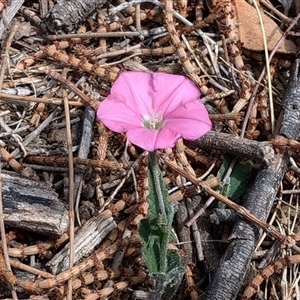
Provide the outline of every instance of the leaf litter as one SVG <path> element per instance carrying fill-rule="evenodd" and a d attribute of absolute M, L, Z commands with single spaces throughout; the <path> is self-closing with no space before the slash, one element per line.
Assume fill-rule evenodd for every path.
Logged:
<path fill-rule="evenodd" d="M 75 227 L 73 234 L 61 228 L 47 235 L 32 219 L 24 229 L 25 221 L 21 213 L 14 225 L 8 224 L 6 214 L 12 215 L 8 182 L 3 177 L 2 202 L 3 211 L 1 237 L 0 273 L 4 283 L 0 290 L 1 296 L 16 299 L 57 299 L 65 297 L 69 299 L 149 299 L 155 292 L 141 253 L 141 244 L 138 233 L 139 224 L 147 215 L 147 165 L 144 152 L 126 141 L 124 134 L 114 134 L 93 118 L 99 102 L 109 94 L 111 85 L 123 70 L 178 74 L 188 76 L 201 92 L 201 98 L 209 112 L 215 129 L 204 138 L 194 142 L 179 141 L 175 148 L 161 152 L 161 164 L 165 171 L 164 182 L 168 186 L 169 198 L 178 207 L 173 228 L 177 241 L 168 246 L 173 249 L 179 249 L 185 274 L 173 299 L 236 299 L 245 293 L 242 299 L 249 299 L 254 292 L 267 298 L 294 299 L 299 298 L 297 242 L 299 238 L 298 203 L 299 179 L 299 108 L 296 99 L 299 88 L 297 50 L 299 7 L 297 0 L 291 7 L 262 1 L 249 4 L 242 0 L 205 2 L 175 1 L 88 2 L 64 1 L 24 1 L 22 7 L 14 6 L 15 2 L 0 1 L 1 15 L 14 14 L 11 24 L 2 35 L 2 62 L 1 75 L 0 148 L 2 172 L 7 172 L 28 189 L 35 180 L 57 192 L 57 200 L 67 208 L 59 217 L 68 217 L 72 197 L 75 211 L 69 216 Z M 218 190 L 236 177 L 236 171 L 244 158 L 251 161 L 250 172 L 244 172 L 251 179 L 237 181 L 240 203 L 250 211 L 222 209 L 216 220 Z M 29 199 L 45 197 L 40 221 L 48 224 L 44 208 L 49 205 L 46 187 Z M 219 173 L 228 157 L 225 153 L 240 157 L 226 163 L 225 178 Z M 259 217 L 261 232 L 249 220 L 252 213 Z M 222 279 L 231 272 L 236 275 L 234 283 Z M 184 225 L 196 214 L 200 215 L 190 227 Z M 29 183 L 20 180 L 17 173 L 29 178 Z M 249 240 L 235 230 L 246 231 Z M 74 164 L 74 183 L 69 179 Z M 37 209 L 39 204 L 31 203 L 30 209 Z M 74 254 L 71 265 L 68 251 Z M 256 203 L 246 203 L 250 199 L 256 199 Z M 78 248 L 83 240 L 87 240 L 82 248 Z M 243 240 L 244 249 L 237 244 Z M 228 253 L 234 253 L 232 261 Z"/>

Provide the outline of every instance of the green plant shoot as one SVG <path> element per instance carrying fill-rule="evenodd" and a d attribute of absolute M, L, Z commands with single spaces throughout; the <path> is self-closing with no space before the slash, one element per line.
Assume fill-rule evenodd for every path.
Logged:
<path fill-rule="evenodd" d="M 172 224 L 174 216 L 174 207 L 168 202 L 168 192 L 163 182 L 163 180 L 155 152 L 151 152 L 149 155 L 148 172 L 149 188 L 149 193 L 147 200 L 149 204 L 148 215 L 147 219 L 142 220 L 139 229 L 140 236 L 142 241 L 142 249 L 144 258 L 149 270 L 150 276 L 155 280 L 156 290 L 154 295 L 155 299 L 160 299 L 164 297 L 170 298 L 176 291 L 181 281 L 184 271 L 180 261 L 180 257 L 177 251 L 168 249 L 168 244 L 174 241 L 174 236 L 172 233 Z"/>

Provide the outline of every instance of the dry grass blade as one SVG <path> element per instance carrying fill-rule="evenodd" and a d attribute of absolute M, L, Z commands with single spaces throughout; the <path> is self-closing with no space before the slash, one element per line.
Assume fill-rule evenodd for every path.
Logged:
<path fill-rule="evenodd" d="M 68 101 L 67 94 L 65 90 L 63 92 L 64 106 L 66 123 L 67 135 L 68 158 L 69 176 L 69 221 L 70 243 L 70 249 L 69 266 L 70 270 L 74 264 L 74 230 L 75 226 L 74 225 L 75 220 L 74 205 L 75 207 L 74 198 L 74 170 L 73 161 L 72 146 L 73 146 L 71 133 L 70 116 Z M 68 282 L 67 299 L 72 300 L 72 278 L 70 278 Z"/>
<path fill-rule="evenodd" d="M 14 300 L 18 299 L 18 297 L 14 285 L 16 282 L 16 277 L 12 274 L 9 259 L 7 247 L 7 243 L 5 233 L 3 213 L 2 190 L 2 177 L 1 172 L 2 164 L 0 167 L 0 217 L 1 239 L 1 244 L 3 255 L 1 252 L 2 260 L 2 264 L 4 260 L 6 270 L 4 270 L 4 275 L 6 272 L 8 276 L 10 276 L 7 280 L 10 285 L 11 291 L 12 296 Z M 2 90 L 4 75 L 6 70 L 8 59 L 8 54 L 14 37 L 20 25 L 19 23 L 16 23 L 13 28 L 7 41 L 6 46 L 5 55 L 4 53 L 1 66 L 0 79 L 0 90 Z M 1 147 L 2 151 L 1 156 L 3 156 L 3 148 Z M 28 174 L 24 171 L 27 176 Z M 21 168 L 23 172 L 23 168 L 21 167 Z M 2 270 L 3 268 L 5 266 L 2 266 Z"/>

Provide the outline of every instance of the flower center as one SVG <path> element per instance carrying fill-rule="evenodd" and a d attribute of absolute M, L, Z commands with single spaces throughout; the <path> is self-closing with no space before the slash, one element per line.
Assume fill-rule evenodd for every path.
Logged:
<path fill-rule="evenodd" d="M 161 114 L 157 113 L 153 113 L 155 114 L 143 116 L 142 121 L 144 127 L 150 130 L 158 130 L 162 128 L 164 124 Z"/>

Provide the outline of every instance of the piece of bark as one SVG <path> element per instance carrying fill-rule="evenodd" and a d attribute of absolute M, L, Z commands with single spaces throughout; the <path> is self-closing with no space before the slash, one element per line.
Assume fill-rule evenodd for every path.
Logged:
<path fill-rule="evenodd" d="M 78 152 L 78 158 L 82 159 L 86 159 L 87 158 L 89 153 L 93 135 L 93 126 L 95 117 L 95 113 L 94 109 L 88 106 L 85 110 L 84 118 L 82 127 L 82 131 L 80 144 Z M 74 176 L 74 191 L 75 199 L 79 199 L 78 194 L 82 193 L 81 192 L 82 185 L 80 184 L 82 181 L 86 170 L 86 166 L 82 165 L 78 165 L 76 169 L 76 172 Z M 79 203 L 78 204 L 76 200 L 76 207 L 78 207 Z"/>
<path fill-rule="evenodd" d="M 237 221 L 239 217 L 238 216 L 237 212 L 232 209 L 222 209 L 216 208 L 213 213 L 208 217 L 210 217 L 210 221 L 215 224 L 218 225 L 223 222 L 230 223 L 232 224 Z"/>
<path fill-rule="evenodd" d="M 185 143 L 189 146 L 194 147 L 198 147 L 205 150 L 209 150 L 213 149 L 228 153 L 242 157 L 248 158 L 255 161 L 260 162 L 267 165 L 274 160 L 274 151 L 272 147 L 256 141 L 243 138 L 230 134 L 213 131 L 209 131 L 209 132 L 199 139 L 192 141 L 186 141 Z"/>
<path fill-rule="evenodd" d="M 87 17 L 97 10 L 101 8 L 106 2 L 106 0 L 61 0 L 53 6 L 46 17 L 45 22 L 46 25 L 51 32 L 59 33 L 63 32 L 67 33 L 75 29 L 77 25 L 81 23 L 87 19 Z"/>
<path fill-rule="evenodd" d="M 195 247 L 197 255 L 197 260 L 200 262 L 204 260 L 203 248 L 202 243 L 199 227 L 197 222 L 193 222 L 191 226 L 192 228 L 192 234 Z M 195 196 L 191 198 L 187 198 L 185 201 L 189 217 L 190 218 L 194 217 L 194 211 L 197 206 L 196 205 L 197 202 L 200 203 L 201 197 L 197 196 Z"/>
<path fill-rule="evenodd" d="M 211 227 L 211 224 L 209 224 L 209 217 L 205 214 L 201 214 L 197 221 L 198 226 L 202 241 L 202 243 L 204 259 L 203 261 L 206 272 L 211 276 L 213 275 L 216 270 L 218 266 L 218 262 L 220 261 L 219 247 L 219 243 L 214 242 L 215 238 L 213 231 L 210 227 Z M 201 208 L 201 204 L 197 208 L 197 209 Z"/>
<path fill-rule="evenodd" d="M 229 238 L 230 243 L 213 279 L 207 289 L 204 299 L 209 300 L 218 299 L 229 300 L 236 299 L 250 264 L 251 259 L 260 231 L 257 227 L 241 219 L 235 225 Z M 290 156 L 289 151 L 285 150 L 283 153 L 278 152 L 273 160 L 266 169 L 261 170 L 256 177 L 254 182 L 244 197 L 242 203 L 244 207 L 261 220 L 266 221 L 276 196 L 277 192 L 287 168 Z M 290 82 L 286 91 L 283 112 L 284 116 L 283 120 L 289 121 L 286 116 L 289 112 L 284 109 L 290 107 L 289 101 L 293 102 L 294 89 L 300 90 L 300 81 L 294 72 L 299 73 L 294 66 L 290 79 Z M 292 131 L 290 138 L 295 139 L 299 136 L 300 127 L 297 131 Z M 296 66 L 299 65 L 299 61 L 296 61 Z M 284 121 L 281 128 L 285 127 Z"/>
<path fill-rule="evenodd" d="M 230 243 L 212 281 L 206 291 L 206 295 L 204 299 L 210 300 L 215 299 L 232 300 L 236 298 L 242 284 L 252 256 L 259 233 L 259 229 L 248 222 L 240 219 L 235 225 L 229 238 Z M 260 171 L 257 176 L 252 187 L 248 188 L 248 192 L 244 197 L 243 206 L 260 219 L 266 221 L 277 193 L 278 188 L 286 171 L 287 164 L 289 160 L 289 155 L 285 155 L 278 169 L 267 168 Z"/>
<path fill-rule="evenodd" d="M 184 226 L 184 225 L 188 220 L 189 219 L 185 201 L 180 201 L 178 202 L 177 211 L 175 217 L 177 224 L 177 228 L 176 232 L 178 236 L 179 240 L 181 244 L 181 249 L 183 250 L 182 263 L 184 267 L 190 262 L 192 261 L 193 255 L 193 248 L 191 242 L 190 244 L 191 238 L 191 232 L 189 227 Z"/>
<path fill-rule="evenodd" d="M 69 222 L 68 219 L 68 212 L 65 206 L 59 200 L 55 191 L 46 183 L 26 178 L 21 176 L 16 173 L 2 170 L 3 190 L 2 188 L 3 205 L 4 221 L 5 225 L 22 229 L 49 236 L 57 237 L 67 230 Z"/>
<path fill-rule="evenodd" d="M 0 39 L 1 41 L 4 32 L 8 27 L 10 23 L 15 16 L 19 9 L 22 5 L 24 1 L 25 0 L 10 0 L 12 1 L 8 1 L 8 5 L 2 12 L 2 18 L 0 18 Z"/>
<path fill-rule="evenodd" d="M 284 116 L 282 121 L 282 125 L 280 130 L 280 134 L 288 138 L 298 140 L 300 131 L 300 59 L 296 59 L 291 73 L 291 77 L 288 83 L 283 103 L 284 111 Z"/>
<path fill-rule="evenodd" d="M 75 252 L 74 263 L 75 264 L 82 258 L 87 256 L 93 252 L 96 246 L 100 244 L 105 237 L 117 226 L 113 219 L 110 211 L 106 210 L 98 216 L 91 219 L 86 222 L 82 228 L 76 233 L 74 243 L 74 248 Z M 66 270 L 69 268 L 69 257 L 70 245 L 69 243 L 59 252 L 46 264 L 49 268 L 53 274 L 57 274 Z"/>

